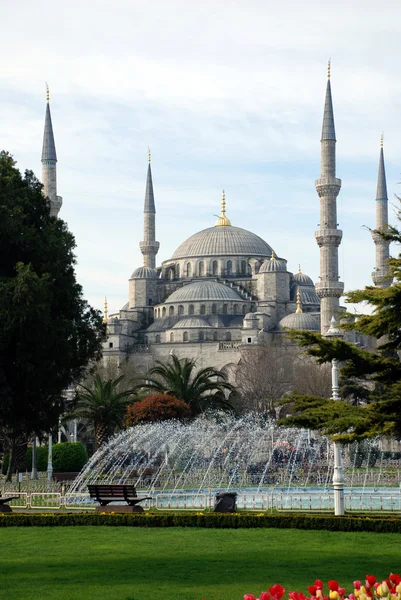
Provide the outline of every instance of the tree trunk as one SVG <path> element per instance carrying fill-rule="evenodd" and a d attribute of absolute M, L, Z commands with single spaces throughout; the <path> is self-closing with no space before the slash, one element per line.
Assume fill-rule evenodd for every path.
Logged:
<path fill-rule="evenodd" d="M 16 455 L 16 441 L 13 437 L 10 441 L 9 458 L 9 462 L 6 477 L 6 482 L 11 482 L 12 480 L 12 474 L 14 470 L 14 467 Z"/>
<path fill-rule="evenodd" d="M 99 423 L 95 425 L 95 431 L 96 445 L 98 450 L 107 440 L 111 435 L 111 433 L 110 429 L 107 425 Z"/>

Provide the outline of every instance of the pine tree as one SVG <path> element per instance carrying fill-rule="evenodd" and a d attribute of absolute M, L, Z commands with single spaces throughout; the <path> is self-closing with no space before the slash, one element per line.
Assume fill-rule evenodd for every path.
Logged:
<path fill-rule="evenodd" d="M 320 335 L 309 332 L 292 331 L 289 335 L 294 340 L 321 364 L 336 359 L 342 363 L 341 371 L 344 395 L 353 398 L 353 402 L 330 400 L 297 394 L 293 394 L 288 400 L 292 402 L 294 415 L 282 420 L 281 424 L 317 429 L 340 441 L 347 442 L 379 435 L 386 435 L 401 439 L 401 366 L 399 355 L 401 348 L 401 253 L 389 260 L 389 275 L 394 283 L 389 287 L 366 286 L 363 290 L 352 291 L 346 295 L 349 303 L 368 303 L 374 311 L 368 315 L 348 316 L 340 326 L 345 331 L 352 331 L 377 339 L 377 348 L 372 352 L 340 339 L 329 340 Z M 375 231 L 391 242 L 401 244 L 401 232 L 395 227 L 390 227 L 387 232 Z M 401 221 L 401 214 L 399 210 L 397 217 Z"/>

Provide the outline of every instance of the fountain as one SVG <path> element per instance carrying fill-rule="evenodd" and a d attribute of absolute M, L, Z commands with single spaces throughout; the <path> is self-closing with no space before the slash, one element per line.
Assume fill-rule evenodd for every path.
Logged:
<path fill-rule="evenodd" d="M 160 508 L 189 507 L 205 508 L 211 505 L 212 496 L 218 491 L 235 490 L 239 493 L 239 506 L 255 508 L 316 508 L 327 509 L 332 507 L 333 451 L 327 438 L 309 430 L 283 428 L 257 414 L 251 414 L 238 418 L 219 413 L 212 416 L 202 416 L 189 423 L 173 421 L 139 425 L 128 429 L 114 437 L 92 457 L 75 481 L 65 504 L 76 504 L 79 497 L 86 500 L 87 485 L 93 483 L 133 483 L 153 498 L 153 505 Z M 401 497 L 399 484 L 401 460 L 394 469 L 391 480 L 385 478 L 386 465 L 377 449 L 377 442 L 372 442 L 379 467 L 365 466 L 355 466 L 355 457 L 347 449 L 343 449 L 346 494 L 349 509 L 358 497 L 360 508 L 369 508 L 369 503 L 383 507 L 383 498 L 388 498 L 389 509 L 400 508 Z M 375 504 L 370 501 L 373 495 L 376 499 Z"/>

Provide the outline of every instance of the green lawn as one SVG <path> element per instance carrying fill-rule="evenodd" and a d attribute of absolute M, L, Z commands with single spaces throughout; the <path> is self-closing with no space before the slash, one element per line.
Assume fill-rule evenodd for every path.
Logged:
<path fill-rule="evenodd" d="M 213 529 L 97 527 L 19 528 L 0 529 L 1 560 L 0 565 L 0 598 L 7 600 L 242 600 L 244 593 L 258 594 L 274 583 L 281 583 L 289 591 L 294 589 L 306 592 L 306 587 L 316 579 L 337 579 L 350 590 L 351 582 L 357 578 L 363 579 L 368 572 L 383 578 L 392 572 L 401 572 L 401 534 L 340 533 L 269 529 L 231 530 Z"/>

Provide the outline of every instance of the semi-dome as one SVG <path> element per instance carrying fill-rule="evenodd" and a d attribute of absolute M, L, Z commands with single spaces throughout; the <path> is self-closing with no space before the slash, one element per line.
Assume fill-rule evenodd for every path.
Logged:
<path fill-rule="evenodd" d="M 211 326 L 206 320 L 199 317 L 189 317 L 181 320 L 173 326 L 173 330 L 174 329 L 205 328 L 211 328 Z"/>
<path fill-rule="evenodd" d="M 258 273 L 269 272 L 286 272 L 287 270 L 286 263 L 287 261 L 283 259 L 277 258 L 273 251 L 270 259 L 264 261 Z"/>
<path fill-rule="evenodd" d="M 188 258 L 204 257 L 209 256 L 217 256 L 244 255 L 270 258 L 272 254 L 272 249 L 265 241 L 255 234 L 239 227 L 229 226 L 216 226 L 201 231 L 193 235 L 179 246 L 172 256 L 172 260 Z"/>
<path fill-rule="evenodd" d="M 157 278 L 157 274 L 156 270 L 149 267 L 142 266 L 142 267 L 137 268 L 132 274 L 130 279 L 155 279 Z"/>
<path fill-rule="evenodd" d="M 212 281 L 197 281 L 180 288 L 171 294 L 165 301 L 165 303 L 190 302 L 203 301 L 210 301 L 214 300 L 219 301 L 244 301 L 231 287 Z"/>
<path fill-rule="evenodd" d="M 292 329 L 312 331 L 320 331 L 320 325 L 318 319 L 310 314 L 306 313 L 300 312 L 298 313 L 292 313 L 288 315 L 281 320 L 279 324 L 280 329 Z"/>

